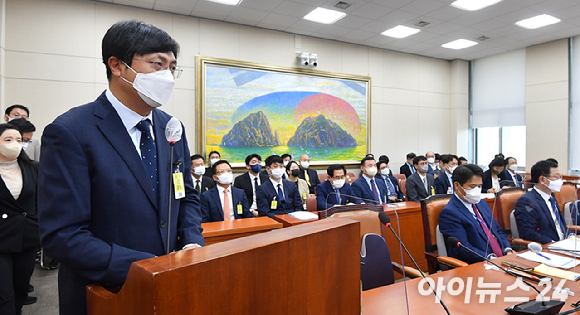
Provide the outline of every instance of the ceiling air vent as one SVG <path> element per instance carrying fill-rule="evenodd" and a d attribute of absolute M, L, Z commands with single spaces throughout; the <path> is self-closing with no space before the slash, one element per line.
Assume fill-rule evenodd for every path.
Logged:
<path fill-rule="evenodd" d="M 478 41 L 485 41 L 491 39 L 490 37 L 485 36 L 481 36 L 475 39 Z"/>
<path fill-rule="evenodd" d="M 340 1 L 334 5 L 332 6 L 337 8 L 340 9 L 345 10 L 351 6 L 353 5 L 351 3 L 343 2 L 345 1 Z"/>
<path fill-rule="evenodd" d="M 424 21 L 420 21 L 412 25 L 419 27 L 421 27 L 421 28 L 431 24 L 431 22 Z"/>

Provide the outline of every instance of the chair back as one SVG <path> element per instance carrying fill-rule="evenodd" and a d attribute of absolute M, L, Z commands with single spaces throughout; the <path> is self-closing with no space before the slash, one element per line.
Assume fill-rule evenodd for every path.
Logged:
<path fill-rule="evenodd" d="M 314 196 L 309 196 L 306 201 L 306 210 L 309 211 L 318 211 L 317 206 L 317 198 Z M 322 209 L 320 210 L 324 210 L 326 209 Z"/>
<path fill-rule="evenodd" d="M 384 239 L 379 235 L 372 233 L 368 233 L 363 236 L 361 246 L 361 274 L 362 290 L 364 291 L 394 283 L 394 273 L 391 261 L 390 253 L 387 245 Z"/>
<path fill-rule="evenodd" d="M 349 172 L 346 175 L 346 182 L 350 184 L 352 184 L 356 179 L 355 175 L 353 174 L 355 173 Z"/>
<path fill-rule="evenodd" d="M 399 186 L 405 197 L 405 200 L 408 200 L 408 198 L 406 190 L 406 178 L 404 178 L 399 180 Z"/>
<path fill-rule="evenodd" d="M 393 176 L 397 179 L 400 184 L 401 180 L 405 180 L 406 178 L 404 174 L 393 174 Z"/>
<path fill-rule="evenodd" d="M 565 204 L 570 202 L 574 202 L 577 200 L 576 189 L 577 191 L 576 185 L 575 183 L 569 182 L 565 182 L 561 188 L 562 189 L 558 192 L 554 193 L 554 195 L 561 210 L 563 213 Z"/>
<path fill-rule="evenodd" d="M 452 195 L 444 194 L 435 194 L 421 200 L 421 207 L 424 231 L 425 249 L 425 253 L 428 263 L 429 273 L 434 273 L 440 269 L 436 257 L 439 255 L 435 253 L 438 250 L 437 245 L 437 227 L 439 223 L 439 217 L 442 210 L 448 203 Z"/>
<path fill-rule="evenodd" d="M 578 210 L 580 205 L 580 201 L 574 201 L 576 202 L 571 202 L 567 203 L 564 207 L 564 214 L 565 222 L 567 226 L 572 225 L 578 225 L 578 214 L 579 216 Z"/>
<path fill-rule="evenodd" d="M 531 176 L 526 176 L 523 180 L 523 186 L 524 186 L 523 188 L 527 190 L 528 189 L 532 188 L 533 186 L 533 184 L 531 182 Z"/>
<path fill-rule="evenodd" d="M 515 209 L 516 201 L 526 192 L 523 188 L 515 187 L 509 188 L 504 188 L 496 194 L 495 207 L 498 212 L 498 222 L 502 230 L 506 231 L 506 235 L 510 233 L 509 230 L 511 229 L 510 216 L 511 212 Z"/>
<path fill-rule="evenodd" d="M 382 225 L 379 220 L 378 215 L 380 211 L 366 210 L 356 210 L 354 211 L 335 212 L 331 217 L 334 218 L 336 217 L 349 219 L 360 222 L 360 239 L 362 242 L 363 236 L 370 233 L 372 234 L 383 235 L 382 230 Z"/>
<path fill-rule="evenodd" d="M 328 176 L 326 173 L 322 174 L 319 173 L 318 176 L 320 183 L 321 183 L 327 180 Z"/>
<path fill-rule="evenodd" d="M 517 224 L 515 217 L 515 210 L 512 210 L 510 214 L 510 223 L 512 239 L 514 239 L 519 238 L 519 234 Z"/>
<path fill-rule="evenodd" d="M 439 225 L 437 225 L 436 230 L 436 235 L 437 245 L 438 255 L 441 256 L 447 256 L 446 243 L 446 241 L 445 241 L 442 233 L 440 232 Z"/>

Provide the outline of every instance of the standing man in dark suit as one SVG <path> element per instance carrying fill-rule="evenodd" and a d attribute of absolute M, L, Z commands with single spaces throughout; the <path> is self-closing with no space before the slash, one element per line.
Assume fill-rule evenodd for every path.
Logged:
<path fill-rule="evenodd" d="M 214 187 L 215 187 L 215 182 L 213 178 L 205 176 L 205 161 L 202 155 L 196 154 L 191 156 L 191 174 L 194 187 L 198 193 L 200 195 Z"/>
<path fill-rule="evenodd" d="M 215 187 L 205 192 L 201 196 L 201 202 L 202 222 L 230 221 L 235 219 L 250 218 L 254 217 L 249 209 L 247 198 L 243 190 L 230 186 L 233 180 L 233 176 L 231 166 L 226 160 L 221 160 L 213 164 L 213 179 L 218 183 Z"/>
<path fill-rule="evenodd" d="M 286 171 L 283 165 L 283 161 L 281 157 L 277 155 L 273 155 L 266 159 L 266 165 L 270 178 L 262 183 L 256 190 L 256 198 L 258 205 L 258 211 L 260 216 L 268 216 L 272 218 L 276 215 L 290 213 L 296 211 L 302 211 L 303 207 L 298 189 L 296 183 L 281 178 Z"/>
<path fill-rule="evenodd" d="M 504 174 L 503 177 L 507 180 L 511 179 L 514 184 L 509 186 L 518 187 L 522 187 L 523 180 L 521 176 L 518 174 L 516 172 L 518 168 L 517 161 L 514 157 L 509 157 L 505 159 L 505 163 L 506 167 L 504 170 Z"/>
<path fill-rule="evenodd" d="M 212 151 L 208 154 L 208 158 L 210 166 L 206 168 L 205 176 L 207 176 L 211 178 L 213 178 L 212 167 L 215 163 L 221 159 L 221 156 L 219 152 L 217 151 Z"/>
<path fill-rule="evenodd" d="M 441 160 L 443 163 L 443 169 L 444 173 L 437 177 L 434 182 L 436 194 L 451 194 L 454 192 L 454 188 L 452 179 L 453 171 L 457 168 L 458 160 L 457 156 L 448 154 L 441 156 Z"/>
<path fill-rule="evenodd" d="M 481 192 L 483 172 L 478 165 L 469 164 L 458 167 L 454 172 L 453 179 L 455 194 L 441 212 L 439 220 L 439 227 L 445 238 L 455 237 L 465 246 L 485 257 L 492 253 L 499 257 L 513 253 L 508 240 L 498 223 L 493 217 L 491 209 L 485 200 L 481 200 Z M 483 261 L 483 259 L 463 248 L 448 246 L 448 255 L 469 263 Z"/>
<path fill-rule="evenodd" d="M 375 176 L 377 181 L 383 181 L 387 189 L 387 198 L 388 202 L 404 201 L 404 195 L 399 186 L 398 180 L 392 174 L 388 166 L 389 161 L 387 156 L 387 159 L 379 160 L 377 163 L 378 172 Z"/>
<path fill-rule="evenodd" d="M 262 184 L 267 181 L 269 177 L 267 173 L 261 172 L 262 168 L 261 162 L 262 160 L 261 156 L 257 154 L 249 154 L 245 160 L 247 172 L 239 176 L 235 179 L 234 186 L 236 188 L 243 189 L 246 195 L 247 200 L 249 204 L 251 213 L 256 217 L 259 215 L 258 210 L 258 205 L 256 199 L 256 189 Z"/>
<path fill-rule="evenodd" d="M 170 160 L 171 147 L 165 137 L 166 126 L 171 116 L 156 108 L 168 103 L 175 83 L 174 79 L 181 71 L 175 62 L 180 46 L 166 32 L 152 25 L 134 20 L 115 23 L 107 32 L 102 41 L 102 54 L 109 82 L 108 88 L 93 102 L 69 110 L 44 129 L 38 185 L 39 218 L 41 242 L 48 255 L 61 262 L 58 278 L 60 315 L 81 315 L 87 313 L 86 286 L 94 283 L 110 287 L 122 287 L 133 262 L 162 255 L 171 251 L 203 246 L 199 197 L 193 187 L 190 171 L 191 162 L 185 133 L 174 145 L 174 159 Z M 170 177 L 177 172 L 183 177 L 184 197 L 179 199 L 170 194 Z M 171 226 L 168 226 L 169 203 L 171 203 Z"/>
<path fill-rule="evenodd" d="M 560 191 L 563 183 L 562 176 L 557 167 L 552 161 L 543 160 L 536 163 L 531 170 L 532 183 L 536 183 L 533 189 L 532 189 L 518 199 L 515 209 L 515 213 L 516 221 L 520 237 L 526 240 L 537 242 L 544 244 L 555 241 L 561 240 L 567 237 L 567 229 L 564 217 L 559 207 L 558 203 L 552 194 Z"/>
<path fill-rule="evenodd" d="M 327 180 L 318 185 L 316 190 L 317 204 L 318 210 L 325 210 L 338 205 L 345 205 L 348 203 L 362 203 L 362 201 L 353 197 L 353 196 L 350 184 L 346 183 L 346 170 L 343 164 L 331 164 L 327 170 Z"/>
<path fill-rule="evenodd" d="M 309 168 L 310 164 L 310 157 L 306 154 L 302 154 L 299 161 L 300 173 L 299 178 L 304 179 L 309 186 L 310 194 L 315 194 L 315 187 L 321 183 L 318 177 L 318 173 L 314 170 Z"/>
<path fill-rule="evenodd" d="M 376 161 L 371 157 L 365 157 L 361 162 L 361 173 L 364 174 L 351 185 L 353 195 L 363 199 L 362 202 L 367 203 L 382 204 L 387 203 L 386 199 L 387 194 L 387 188 L 384 181 L 374 179 L 377 172 Z"/>
<path fill-rule="evenodd" d="M 411 175 L 415 173 L 416 173 L 416 171 L 413 165 L 413 160 L 416 156 L 417 155 L 411 152 L 412 153 L 407 154 L 406 157 L 407 160 L 405 164 L 403 164 L 400 168 L 400 174 L 404 174 L 407 178 Z"/>
<path fill-rule="evenodd" d="M 434 178 L 432 174 L 428 174 L 428 164 L 426 156 L 418 156 L 414 158 L 413 164 L 417 172 L 409 177 L 406 182 L 406 190 L 408 198 L 408 201 L 420 202 L 420 200 L 426 198 L 430 195 L 434 194 Z"/>

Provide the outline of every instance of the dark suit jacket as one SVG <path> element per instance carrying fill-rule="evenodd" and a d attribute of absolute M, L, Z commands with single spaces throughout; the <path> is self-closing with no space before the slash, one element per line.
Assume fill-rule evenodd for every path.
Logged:
<path fill-rule="evenodd" d="M 379 202 L 375 198 L 370 186 L 364 176 L 353 182 L 351 186 L 353 195 L 360 198 L 363 198 L 362 202 L 366 203 L 370 203 L 370 200 L 375 200 L 377 205 Z M 378 193 L 383 203 L 387 203 L 386 199 L 387 193 L 387 188 L 384 181 L 380 180 L 376 180 L 375 177 L 374 181 L 378 189 L 377 193 Z"/>
<path fill-rule="evenodd" d="M 253 201 L 253 187 L 251 182 L 251 178 L 249 172 L 247 172 L 235 178 L 233 186 L 240 189 L 244 190 L 248 204 L 251 208 Z M 262 184 L 269 180 L 268 174 L 261 171 L 258 175 Z"/>
<path fill-rule="evenodd" d="M 406 163 L 400 167 L 400 174 L 404 174 L 406 177 L 407 179 L 412 173 L 412 172 L 409 165 Z"/>
<path fill-rule="evenodd" d="M 434 179 L 432 174 L 426 174 L 426 177 L 429 190 L 429 193 L 426 192 L 423 182 L 420 177 L 419 173 L 415 173 L 408 178 L 406 182 L 406 189 L 408 200 L 406 201 L 411 201 L 420 202 L 420 200 L 428 197 L 431 193 L 432 187 L 434 188 Z"/>
<path fill-rule="evenodd" d="M 132 262 L 166 254 L 166 249 L 173 251 L 191 243 L 204 244 L 201 225 L 201 215 L 198 195 L 193 188 L 190 173 L 191 161 L 185 134 L 174 146 L 174 160 L 170 161 L 170 145 L 165 139 L 165 128 L 171 116 L 158 109 L 152 111 L 153 129 L 157 149 L 159 188 L 159 197 L 154 193 L 139 155 L 122 121 L 103 92 L 94 102 L 71 109 L 45 128 L 42 137 L 42 154 L 38 183 L 38 196 L 40 232 L 42 244 L 48 255 L 62 263 L 59 272 L 59 290 L 61 314 L 86 314 L 86 297 L 85 286 L 91 283 L 118 286 L 123 285 Z M 171 233 L 167 249 L 167 225 L 170 182 L 170 164 L 184 173 L 185 198 L 179 199 L 171 198 Z"/>
<path fill-rule="evenodd" d="M 213 178 L 202 175 L 201 184 L 201 191 L 198 192 L 199 195 L 211 189 L 216 186 L 216 184 Z M 192 176 L 193 187 L 195 188 L 196 184 L 196 179 Z"/>
<path fill-rule="evenodd" d="M 488 169 L 488 170 L 484 172 L 484 175 L 482 187 L 482 193 L 487 193 L 488 190 L 492 188 L 492 176 L 491 169 Z M 500 187 L 508 186 L 512 186 L 513 185 L 513 181 L 511 177 L 512 176 L 508 177 L 505 176 L 510 176 L 503 172 L 498 175 L 498 176 L 500 183 Z"/>
<path fill-rule="evenodd" d="M 428 167 L 428 171 L 427 174 L 435 175 L 439 170 L 439 169 L 434 168 L 436 167 L 432 167 L 429 163 Z"/>
<path fill-rule="evenodd" d="M 534 189 L 532 189 L 518 199 L 515 209 L 515 216 L 520 237 L 526 240 L 542 243 L 543 244 L 559 240 L 559 238 L 554 221 L 552 217 L 549 209 L 541 195 Z M 565 221 L 557 203 L 556 204 L 558 211 L 555 211 L 565 223 Z M 567 236 L 566 227 L 562 227 L 565 236 Z"/>
<path fill-rule="evenodd" d="M 493 252 L 491 245 L 488 245 L 488 239 L 479 222 L 471 213 L 459 199 L 455 194 L 441 212 L 439 220 L 439 227 L 446 240 L 449 237 L 456 237 L 461 243 L 484 257 Z M 481 200 L 476 206 L 486 224 L 496 238 L 503 252 L 510 246 L 506 236 L 501 229 L 497 221 L 493 218 L 491 209 L 485 200 Z M 460 247 L 453 248 L 447 244 L 448 255 L 469 263 L 475 263 L 483 260 L 474 254 Z"/>
<path fill-rule="evenodd" d="M 202 223 L 209 222 L 224 221 L 224 215 L 217 185 L 211 189 L 203 193 L 200 200 L 202 216 Z M 231 202 L 233 206 L 235 219 L 252 218 L 253 214 L 250 212 L 247 198 L 243 190 L 234 187 L 230 187 L 231 189 L 232 198 Z M 238 214 L 237 208 L 240 204 L 242 207 L 242 214 Z"/>
<path fill-rule="evenodd" d="M 38 162 L 28 163 L 18 159 L 18 163 L 20 167 L 22 176 L 23 186 L 19 197 L 15 200 L 0 176 L 0 253 L 4 254 L 9 253 L 15 253 L 32 248 L 39 247 L 40 243 L 36 201 L 37 182 L 38 174 Z"/>
<path fill-rule="evenodd" d="M 450 186 L 453 191 L 453 187 L 451 184 L 447 175 L 447 171 L 445 173 L 439 176 L 434 180 L 435 190 L 436 194 L 446 194 L 448 193 L 448 189 Z"/>
<path fill-rule="evenodd" d="M 362 203 L 363 201 L 354 197 L 352 191 L 350 184 L 346 183 L 339 189 L 340 195 L 340 203 L 336 192 L 329 180 L 326 180 L 316 187 L 316 191 L 317 205 L 318 210 L 325 210 L 333 207 L 338 204 L 345 205 L 350 202 L 358 204 Z"/>
<path fill-rule="evenodd" d="M 511 187 L 521 187 L 522 185 L 523 180 L 521 176 L 522 175 L 516 174 L 515 175 L 517 183 L 514 183 L 513 178 L 511 175 L 511 171 L 510 173 L 507 169 L 503 169 L 505 170 L 502 173 L 502 178 L 504 178 L 504 183 L 500 182 L 500 184 L 505 184 L 510 186 Z"/>
<path fill-rule="evenodd" d="M 300 170 L 299 178 L 306 180 L 305 179 L 305 174 L 304 176 L 305 171 L 307 171 L 311 182 L 310 181 L 309 191 L 310 189 L 310 194 L 314 194 L 315 192 L 315 187 L 319 185 L 320 181 L 318 177 L 318 173 L 314 170 L 310 168 L 306 169 L 302 169 L 300 166 L 299 170 Z"/>
<path fill-rule="evenodd" d="M 395 197 L 398 199 L 404 199 L 404 195 L 399 186 L 397 178 L 393 176 L 392 171 L 388 177 L 388 179 L 393 185 L 395 189 Z M 375 180 L 380 181 L 382 181 L 385 185 L 387 194 L 388 196 L 388 188 L 386 180 L 382 175 L 377 173 L 375 176 Z M 387 200 L 388 203 L 391 200 Z"/>
<path fill-rule="evenodd" d="M 205 176 L 211 178 L 212 178 L 212 177 L 214 174 L 211 166 L 209 167 L 207 167 L 205 172 L 204 175 Z"/>
<path fill-rule="evenodd" d="M 258 210 L 260 216 L 268 216 L 272 218 L 276 215 L 290 213 L 296 211 L 300 211 L 304 210 L 296 183 L 282 179 L 285 201 L 284 205 L 278 200 L 277 193 L 277 187 L 273 187 L 272 181 L 268 179 L 261 184 L 256 191 L 257 196 Z M 277 209 L 271 209 L 271 204 L 272 200 L 277 200 Z"/>

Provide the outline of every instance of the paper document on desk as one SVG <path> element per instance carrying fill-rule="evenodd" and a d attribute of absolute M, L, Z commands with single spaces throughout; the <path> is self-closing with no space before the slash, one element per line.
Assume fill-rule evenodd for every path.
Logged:
<path fill-rule="evenodd" d="M 318 219 L 318 215 L 315 214 L 307 211 L 294 211 L 296 212 L 289 213 L 289 215 L 297 219 L 302 220 L 309 220 Z"/>
<path fill-rule="evenodd" d="M 569 237 L 569 238 L 556 242 L 547 246 L 551 250 L 561 250 L 559 249 L 578 251 L 579 253 L 576 253 L 576 256 L 580 255 L 580 239 L 576 237 Z M 574 253 L 565 252 L 561 252 L 571 255 L 574 255 Z"/>
<path fill-rule="evenodd" d="M 548 276 L 561 278 L 567 280 L 576 281 L 580 278 L 580 274 L 570 271 L 562 270 L 560 269 L 547 266 L 544 264 L 540 264 L 540 265 L 534 268 L 534 271 Z"/>
<path fill-rule="evenodd" d="M 482 199 L 491 199 L 495 198 L 495 194 L 493 193 L 482 193 L 481 196 Z"/>
<path fill-rule="evenodd" d="M 568 269 L 576 266 L 580 264 L 580 260 L 544 252 L 540 253 L 532 253 L 530 250 L 525 252 L 516 254 L 516 256 L 532 261 L 543 263 L 549 266 L 565 269 Z"/>

